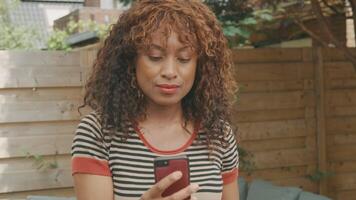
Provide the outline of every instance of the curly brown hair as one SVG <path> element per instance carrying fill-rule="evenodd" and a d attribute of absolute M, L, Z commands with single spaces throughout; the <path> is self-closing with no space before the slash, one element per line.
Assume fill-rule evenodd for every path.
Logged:
<path fill-rule="evenodd" d="M 90 76 L 85 87 L 86 91 L 83 104 L 78 109 L 87 106 L 100 113 L 100 120 L 104 129 L 112 130 L 108 132 L 113 134 L 117 129 L 125 133 L 128 138 L 127 122 L 131 122 L 145 115 L 146 102 L 136 82 L 135 69 L 135 62 L 139 49 L 150 44 L 151 40 L 151 34 L 159 28 L 164 28 L 171 31 L 175 31 L 183 43 L 190 45 L 196 50 L 198 57 L 196 76 L 192 89 L 182 100 L 183 113 L 185 121 L 201 121 L 201 125 L 207 132 L 206 143 L 210 149 L 213 139 L 225 144 L 224 139 L 226 124 L 230 122 L 230 113 L 237 89 L 236 83 L 233 77 L 233 64 L 227 42 L 220 25 L 213 12 L 204 4 L 199 1 L 191 0 L 143 0 L 135 2 L 132 7 L 123 13 L 112 27 L 110 32 L 98 54 Z"/>

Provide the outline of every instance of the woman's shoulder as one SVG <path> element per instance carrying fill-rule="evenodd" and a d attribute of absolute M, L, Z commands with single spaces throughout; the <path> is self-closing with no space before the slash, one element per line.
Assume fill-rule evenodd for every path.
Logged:
<path fill-rule="evenodd" d="M 223 120 L 221 120 L 222 125 L 224 133 L 229 134 L 233 133 L 234 131 L 234 125 L 227 121 Z"/>
<path fill-rule="evenodd" d="M 91 129 L 91 131 L 95 133 L 94 134 L 102 136 L 100 137 L 105 137 L 106 140 L 108 140 L 114 135 L 119 136 L 124 135 L 122 129 L 114 128 L 113 130 L 113 125 L 110 125 L 106 126 L 102 123 L 101 119 L 102 120 L 100 112 L 96 111 L 92 111 L 87 114 L 83 115 L 80 120 L 78 127 L 78 129 L 82 129 L 86 127 Z M 127 128 L 129 132 L 130 131 L 134 131 L 133 124 L 129 121 L 125 123 L 125 128 Z"/>
<path fill-rule="evenodd" d="M 219 121 L 220 125 L 220 128 L 219 135 L 223 136 L 225 142 L 226 141 L 230 141 L 235 138 L 235 133 L 236 129 L 233 124 L 232 124 L 226 120 L 221 120 Z M 209 133 L 210 132 L 208 128 L 204 127 L 202 123 L 200 123 L 199 130 L 198 132 L 201 137 L 202 138 L 206 138 Z"/>
<path fill-rule="evenodd" d="M 77 127 L 77 132 L 84 132 L 96 135 L 102 135 L 102 127 L 100 121 L 100 116 L 97 111 L 92 111 L 87 114 L 83 115 L 80 119 L 80 121 Z"/>
<path fill-rule="evenodd" d="M 230 122 L 227 120 L 220 119 L 218 123 L 219 123 L 220 130 L 222 131 L 221 135 L 222 134 L 226 137 L 231 137 L 231 135 L 234 135 L 235 129 L 234 125 Z"/>
<path fill-rule="evenodd" d="M 236 129 L 234 125 L 227 121 L 222 121 L 223 125 L 223 128 L 224 140 L 229 143 L 234 142 L 232 141 L 236 140 Z"/>
<path fill-rule="evenodd" d="M 99 127 L 101 127 L 100 118 L 100 114 L 96 111 L 92 111 L 87 114 L 83 115 L 80 119 L 80 123 L 91 123 L 89 124 L 95 125 Z"/>

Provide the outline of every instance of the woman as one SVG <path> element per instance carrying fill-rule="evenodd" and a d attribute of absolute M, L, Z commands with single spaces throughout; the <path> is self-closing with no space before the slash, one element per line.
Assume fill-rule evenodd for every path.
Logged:
<path fill-rule="evenodd" d="M 72 148 L 72 166 L 76 193 L 79 200 L 110 200 L 115 199 L 124 200 L 175 199 L 179 200 L 188 198 L 206 200 L 238 200 L 237 178 L 238 172 L 238 157 L 236 140 L 229 122 L 229 116 L 236 89 L 236 84 L 233 78 L 232 63 L 226 40 L 217 19 L 207 6 L 198 1 L 184 0 L 140 0 L 120 16 L 118 21 L 112 28 L 102 48 L 98 53 L 92 74 L 87 83 L 83 107 L 88 106 L 95 111 L 83 117 L 77 129 Z M 190 179 L 191 185 L 167 197 L 162 197 L 163 191 L 182 177 L 182 172 L 176 171 L 155 184 L 153 161 L 156 157 L 182 155 L 189 157 Z"/>

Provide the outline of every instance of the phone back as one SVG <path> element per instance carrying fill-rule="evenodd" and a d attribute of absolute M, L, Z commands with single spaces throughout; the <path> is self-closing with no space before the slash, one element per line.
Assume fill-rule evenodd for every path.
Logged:
<path fill-rule="evenodd" d="M 177 192 L 178 191 L 186 187 L 190 184 L 189 169 L 189 162 L 187 158 L 185 157 L 161 157 L 157 159 L 156 159 L 154 163 L 155 175 L 155 179 L 156 183 L 166 176 L 176 171 L 181 171 L 182 173 L 182 177 L 178 181 L 174 183 L 169 187 L 162 193 L 162 197 L 165 197 Z"/>

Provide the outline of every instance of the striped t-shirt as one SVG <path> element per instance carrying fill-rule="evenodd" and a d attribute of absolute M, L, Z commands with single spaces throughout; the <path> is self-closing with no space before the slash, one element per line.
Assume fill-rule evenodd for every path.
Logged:
<path fill-rule="evenodd" d="M 104 136 L 96 113 L 92 112 L 81 119 L 76 131 L 72 147 L 72 173 L 82 173 L 112 177 L 115 200 L 136 200 L 155 183 L 153 162 L 156 157 L 167 156 L 185 155 L 189 158 L 190 176 L 190 182 L 199 184 L 199 190 L 195 195 L 198 199 L 211 200 L 216 200 L 221 199 L 223 185 L 236 181 L 238 173 L 238 156 L 236 140 L 231 128 L 227 128 L 228 133 L 226 139 L 229 145 L 225 148 L 221 147 L 211 152 L 209 160 L 209 151 L 206 146 L 199 140 L 203 140 L 206 136 L 205 130 L 197 128 L 187 142 L 178 149 L 171 151 L 163 151 L 153 147 L 145 138 L 138 128 L 131 124 L 129 126 L 130 137 L 125 141 L 120 140 L 119 135 L 124 133 L 117 132 L 115 136 Z"/>

